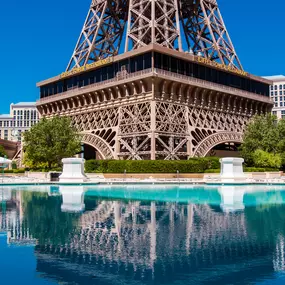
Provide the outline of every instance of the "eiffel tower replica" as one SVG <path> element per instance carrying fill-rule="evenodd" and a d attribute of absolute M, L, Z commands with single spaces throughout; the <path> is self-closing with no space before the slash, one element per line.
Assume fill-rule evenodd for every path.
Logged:
<path fill-rule="evenodd" d="M 216 0 L 93 0 L 81 33 L 70 61 L 65 72 L 53 78 L 38 83 L 40 90 L 40 98 L 37 104 L 40 114 L 48 118 L 57 115 L 71 117 L 73 123 L 82 134 L 82 143 L 84 144 L 87 158 L 94 156 L 103 159 L 162 159 L 166 160 L 185 159 L 195 156 L 204 157 L 219 145 L 232 145 L 241 143 L 243 131 L 250 118 L 254 115 L 269 112 L 273 105 L 269 98 L 269 81 L 250 74 L 244 71 L 230 38 L 222 17 Z"/>

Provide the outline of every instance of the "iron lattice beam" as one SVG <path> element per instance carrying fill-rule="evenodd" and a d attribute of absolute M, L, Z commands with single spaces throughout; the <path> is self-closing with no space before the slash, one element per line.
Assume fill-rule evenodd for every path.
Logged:
<path fill-rule="evenodd" d="M 110 0 L 93 0 L 91 5 L 85 22 L 71 59 L 66 70 L 70 70 L 74 68 L 83 66 L 89 63 L 114 55 L 118 54 L 126 21 L 127 0 L 118 0 L 114 1 Z"/>
<path fill-rule="evenodd" d="M 180 16 L 182 20 L 182 24 L 185 34 L 186 41 L 188 46 L 188 49 L 196 55 L 200 55 L 211 60 L 227 65 L 231 66 L 237 69 L 243 69 L 235 50 L 225 25 L 216 0 L 182 0 L 181 3 Z"/>
<path fill-rule="evenodd" d="M 93 0 L 77 44 L 67 68 L 67 70 L 71 70 L 104 58 L 118 54 L 120 50 L 123 38 L 125 38 L 124 48 L 125 52 L 130 50 L 137 49 L 150 44 L 156 44 L 173 49 L 177 49 L 182 51 L 182 32 L 187 44 L 187 48 L 196 55 L 200 55 L 211 60 L 227 65 L 231 66 L 237 69 L 242 69 L 242 66 L 238 58 L 226 28 L 217 4 L 216 0 Z M 127 35 L 124 37 L 125 29 Z"/>
<path fill-rule="evenodd" d="M 178 0 L 158 0 L 154 1 L 144 0 L 129 0 L 130 2 L 128 14 L 128 25 L 125 49 L 126 52 L 130 49 L 136 49 L 152 43 L 158 44 L 169 48 L 182 50 L 179 19 Z"/>

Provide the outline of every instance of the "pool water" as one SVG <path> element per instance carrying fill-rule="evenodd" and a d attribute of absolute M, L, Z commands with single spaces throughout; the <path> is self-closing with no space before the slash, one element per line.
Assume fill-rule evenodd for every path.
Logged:
<path fill-rule="evenodd" d="M 285 284 L 285 186 L 207 186 L 163 185 L 159 186 L 149 185 L 101 185 L 97 186 L 32 186 L 0 187 L 0 284 L 47 284 L 115 284 L 220 284 Z"/>

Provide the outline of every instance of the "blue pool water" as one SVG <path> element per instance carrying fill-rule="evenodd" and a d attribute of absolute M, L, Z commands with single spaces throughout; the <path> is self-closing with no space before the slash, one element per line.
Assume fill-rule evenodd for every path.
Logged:
<path fill-rule="evenodd" d="M 54 284 L 119 284 L 220 284 L 285 284 L 285 187 L 275 186 L 169 186 L 139 185 L 117 186 L 101 185 L 97 186 L 32 186 L 0 187 L 0 284 L 45 284 L 49 285 Z"/>

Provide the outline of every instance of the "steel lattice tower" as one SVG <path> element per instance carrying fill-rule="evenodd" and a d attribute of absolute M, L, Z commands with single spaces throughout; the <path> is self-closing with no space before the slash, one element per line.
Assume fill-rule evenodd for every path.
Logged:
<path fill-rule="evenodd" d="M 65 72 L 58 76 L 44 81 L 37 85 L 41 88 L 38 109 L 42 116 L 49 117 L 57 115 L 71 117 L 74 124 L 83 135 L 83 143 L 96 149 L 98 157 L 105 159 L 186 159 L 190 156 L 205 156 L 217 145 L 227 143 L 241 143 L 243 130 L 252 115 L 271 111 L 272 103 L 269 97 L 269 81 L 252 75 L 244 71 L 227 31 L 216 0 L 93 0 L 81 33 L 70 61 Z"/>
<path fill-rule="evenodd" d="M 117 55 L 122 44 L 123 35 L 125 30 L 127 31 L 124 44 L 125 52 L 143 47 L 152 44 L 157 44 L 168 48 L 182 50 L 182 33 L 186 41 L 187 50 L 204 57 L 241 70 L 242 66 L 238 58 L 220 13 L 216 0 L 143 0 L 115 1 L 97 0 L 92 2 L 91 6 L 75 49 L 68 65 L 67 70 L 77 67 L 83 66 L 87 64 L 107 57 Z"/>

